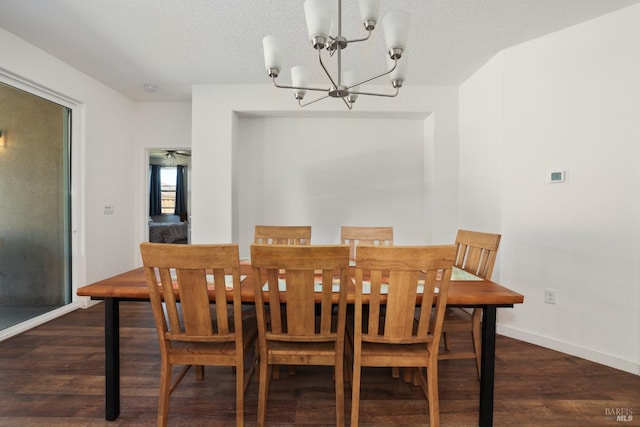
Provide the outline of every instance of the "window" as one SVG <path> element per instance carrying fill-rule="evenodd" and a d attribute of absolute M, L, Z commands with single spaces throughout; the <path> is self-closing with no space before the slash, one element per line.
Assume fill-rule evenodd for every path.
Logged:
<path fill-rule="evenodd" d="M 160 168 L 161 202 L 161 210 L 162 214 L 174 214 L 176 201 L 176 179 L 177 169 L 174 165 Z"/>

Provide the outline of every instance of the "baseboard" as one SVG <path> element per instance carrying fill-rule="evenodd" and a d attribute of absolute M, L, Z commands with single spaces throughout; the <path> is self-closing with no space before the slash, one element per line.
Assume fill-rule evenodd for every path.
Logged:
<path fill-rule="evenodd" d="M 0 341 L 2 341 L 17 335 L 35 327 L 50 321 L 65 314 L 69 313 L 83 307 L 81 303 L 77 302 L 73 302 L 57 309 L 51 311 L 30 319 L 26 321 L 0 331 Z"/>
<path fill-rule="evenodd" d="M 498 334 L 547 348 L 584 359 L 607 366 L 637 375 L 640 375 L 640 363 L 624 359 L 608 354 L 577 346 L 521 330 L 502 325 L 496 325 L 496 331 Z"/>

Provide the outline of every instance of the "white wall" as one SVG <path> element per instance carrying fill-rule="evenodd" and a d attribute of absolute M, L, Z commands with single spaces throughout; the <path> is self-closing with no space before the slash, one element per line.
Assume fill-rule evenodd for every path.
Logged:
<path fill-rule="evenodd" d="M 453 241 L 457 224 L 458 88 L 405 87 L 397 99 L 359 99 L 353 111 L 347 112 L 338 100 L 325 100 L 313 110 L 299 110 L 289 91 L 278 90 L 268 85 L 244 86 L 194 86 L 192 110 L 193 117 L 192 236 L 194 243 L 239 241 L 246 242 L 256 222 L 309 224 L 317 228 L 313 233 L 313 241 L 337 241 L 340 225 L 347 222 L 385 225 L 394 218 L 406 218 L 408 223 L 416 226 L 415 235 L 407 231 L 398 219 L 392 220 L 398 229 L 398 241 L 436 243 Z M 371 177 L 367 164 L 379 168 L 393 160 L 393 169 L 400 160 L 411 167 L 402 174 L 403 181 L 414 171 L 412 184 L 395 183 L 392 190 L 386 188 L 379 206 L 386 211 L 383 216 L 372 212 L 357 219 L 359 201 L 347 207 L 347 215 L 335 212 L 331 218 L 322 218 L 311 208 L 315 201 L 300 199 L 322 194 L 324 206 L 343 203 L 346 197 L 340 194 L 329 195 L 339 187 L 330 174 L 322 175 L 319 163 L 345 155 L 361 157 L 362 163 L 352 162 L 353 178 L 347 178 L 346 172 L 339 175 L 347 189 L 350 181 L 362 184 L 362 177 Z M 277 151 L 284 161 L 296 164 L 296 174 L 287 176 L 288 184 L 278 198 L 302 204 L 293 212 L 285 206 L 256 213 L 256 207 L 260 205 L 258 190 L 254 189 L 254 199 L 244 198 L 238 190 L 255 182 L 259 177 L 266 178 L 264 190 L 269 191 L 283 184 L 270 180 L 278 174 L 266 175 L 260 170 L 249 170 L 253 164 L 262 169 L 274 163 L 267 155 L 255 150 L 276 148 L 281 143 L 283 147 Z M 355 140 L 360 131 L 367 136 L 350 147 L 340 147 L 340 139 L 321 141 L 323 134 L 328 140 L 332 126 L 343 128 Z M 406 156 L 390 157 L 389 152 L 395 143 L 407 150 L 409 145 L 417 157 L 409 162 Z M 412 190 L 400 197 L 400 187 L 411 186 Z M 308 152 L 300 151 L 299 143 L 310 143 Z M 319 135 L 310 139 L 307 128 L 313 128 Z M 415 210 L 420 203 L 423 211 L 402 213 L 404 209 Z M 368 153 L 363 141 L 368 139 L 373 149 Z M 397 131 L 395 136 L 392 129 L 384 129 L 384 122 Z M 306 188 L 296 187 L 296 181 L 305 183 Z M 252 157 L 252 163 L 245 163 L 242 157 Z M 319 172 L 315 177 L 309 174 L 312 168 Z M 397 128 L 404 121 L 406 132 Z M 422 192 L 418 202 L 416 192 L 420 187 Z M 345 159 L 341 159 L 340 169 L 346 166 Z M 381 184 L 370 181 L 372 189 Z M 324 122 L 327 129 L 321 131 Z"/>
<path fill-rule="evenodd" d="M 135 173 L 132 138 L 133 122 L 133 103 L 127 98 L 0 28 L 0 54 L 3 72 L 35 85 L 47 92 L 58 95 L 75 104 L 74 114 L 73 155 L 75 168 L 73 176 L 74 184 L 73 232 L 74 248 L 74 287 L 80 286 L 130 269 L 134 266 L 136 249 L 133 217 L 134 213 L 134 197 L 130 189 Z M 115 208 L 114 215 L 103 215 L 103 204 L 112 204 Z"/>
<path fill-rule="evenodd" d="M 191 102 L 146 102 L 144 103 L 135 103 L 134 108 L 133 153 L 136 177 L 135 184 L 130 187 L 134 197 L 135 214 L 132 220 L 135 225 L 137 239 L 136 243 L 148 240 L 148 149 L 189 149 L 191 145 Z M 137 265 L 142 265 L 138 250 L 136 252 Z"/>
<path fill-rule="evenodd" d="M 421 244 L 428 237 L 424 203 L 425 185 L 421 178 L 424 174 L 424 119 L 400 119 L 300 118 L 293 120 L 286 118 L 244 118 L 240 121 L 239 144 L 239 230 L 241 253 L 248 256 L 255 224 L 288 225 L 312 225 L 312 243 L 321 244 L 340 243 L 340 225 L 393 226 L 395 244 Z"/>
<path fill-rule="evenodd" d="M 491 218 L 499 207 L 500 231 L 503 235 L 500 251 L 499 281 L 525 295 L 525 303 L 512 310 L 502 310 L 499 317 L 501 333 L 579 356 L 634 373 L 640 374 L 639 198 L 640 180 L 638 164 L 640 145 L 640 36 L 637 25 L 640 20 L 640 6 L 635 6 L 507 50 L 492 60 L 461 87 L 460 224 L 496 229 L 497 223 Z M 567 169 L 568 178 L 565 184 L 546 184 L 545 174 L 552 169 Z M 489 205 L 462 203 L 466 199 L 477 199 L 478 182 L 486 182 L 485 192 Z M 557 305 L 544 304 L 544 288 L 557 290 Z M 488 166 L 490 173 L 475 164 Z"/>
<path fill-rule="evenodd" d="M 459 149 L 460 153 L 459 164 L 460 175 L 459 200 L 459 228 L 496 233 L 500 231 L 501 207 L 502 150 L 503 142 L 502 130 L 503 102 L 502 55 L 500 54 L 476 72 L 460 89 L 460 136 Z M 497 281 L 500 277 L 497 266 L 492 278 Z"/>

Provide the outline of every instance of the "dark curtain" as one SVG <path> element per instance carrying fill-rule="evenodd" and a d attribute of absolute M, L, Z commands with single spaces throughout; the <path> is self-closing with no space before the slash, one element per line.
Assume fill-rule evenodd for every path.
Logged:
<path fill-rule="evenodd" d="M 149 214 L 150 216 L 161 215 L 161 185 L 160 174 L 161 166 L 157 165 L 151 165 L 150 180 L 150 187 Z"/>
<path fill-rule="evenodd" d="M 185 186 L 186 180 L 184 179 L 184 175 L 186 172 L 186 167 L 179 165 L 177 166 L 176 181 L 176 198 L 174 215 L 181 215 L 181 218 L 187 216 L 186 195 L 185 197 L 186 191 Z"/>

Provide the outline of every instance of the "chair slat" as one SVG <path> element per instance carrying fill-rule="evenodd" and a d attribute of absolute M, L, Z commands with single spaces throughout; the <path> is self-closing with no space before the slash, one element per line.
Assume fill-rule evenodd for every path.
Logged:
<path fill-rule="evenodd" d="M 207 286 L 206 275 L 204 269 L 200 270 L 187 270 L 177 269 L 177 279 L 180 297 L 185 335 L 193 335 L 198 336 L 213 334 Z"/>

